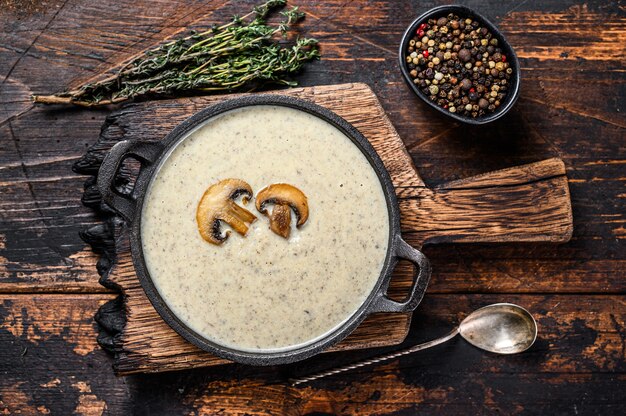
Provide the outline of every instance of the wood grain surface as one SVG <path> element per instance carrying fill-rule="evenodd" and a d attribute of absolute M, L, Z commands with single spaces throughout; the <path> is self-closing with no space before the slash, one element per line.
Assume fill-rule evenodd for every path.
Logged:
<path fill-rule="evenodd" d="M 366 84 L 354 83 L 291 89 L 282 93 L 312 101 L 333 111 L 357 128 L 377 151 L 389 173 L 399 200 L 403 233 L 419 248 L 425 243 L 452 242 L 568 241 L 572 233 L 572 217 L 568 186 L 563 163 L 558 158 L 498 171 L 441 185 L 434 191 L 426 187 L 413 166 L 411 159 L 372 90 Z M 103 271 L 103 284 L 120 290 L 123 300 L 105 305 L 106 314 L 99 313 L 97 320 L 104 329 L 99 337 L 101 345 L 115 353 L 115 373 L 160 372 L 221 364 L 226 362 L 193 346 L 175 333 L 160 317 L 143 291 L 134 270 L 129 247 L 127 227 L 119 226 L 120 219 L 102 202 L 93 177 L 87 180 L 84 200 L 106 218 L 110 233 L 102 233 L 100 224 L 87 231 L 87 240 L 97 248 L 103 245 L 115 245 L 111 252 L 103 255 L 110 260 L 110 268 Z M 76 172 L 94 175 L 107 152 L 116 143 L 122 140 L 162 140 L 176 125 L 200 110 L 225 99 L 220 95 L 149 102 L 125 106 L 107 118 L 98 140 L 75 165 Z M 409 327 L 411 314 L 372 314 L 353 334 L 329 351 L 379 347 L 397 344 L 405 340 Z M 412 267 L 402 264 L 393 276 L 389 291 L 401 299 L 406 297 L 413 278 Z M 133 171 L 122 168 L 117 182 L 129 183 L 127 191 L 132 193 Z M 125 323 L 118 328 L 120 320 Z"/>
<path fill-rule="evenodd" d="M 147 1 L 32 0 L 3 2 L 0 13 L 0 413 L 13 414 L 417 414 L 626 414 L 625 320 L 626 266 L 625 116 L 626 16 L 622 2 L 586 1 L 505 1 L 471 0 L 464 3 L 492 19 L 505 34 L 519 55 L 523 77 L 521 98 L 507 117 L 485 128 L 470 128 L 445 120 L 413 96 L 398 73 L 396 51 L 401 34 L 414 17 L 440 2 L 391 1 L 301 0 L 296 3 L 308 14 L 301 31 L 322 41 L 322 60 L 309 65 L 299 80 L 303 86 L 363 82 L 372 87 L 428 187 L 557 156 L 565 163 L 573 208 L 574 232 L 568 244 L 443 244 L 424 247 L 433 265 L 433 275 L 426 298 L 413 318 L 405 346 L 440 336 L 472 309 L 496 301 L 512 301 L 526 307 L 539 319 L 540 337 L 536 347 L 521 356 L 501 357 L 485 354 L 459 340 L 431 351 L 293 389 L 284 382 L 288 377 L 330 367 L 396 348 L 329 353 L 292 366 L 257 369 L 234 365 L 168 373 L 114 377 L 112 360 L 95 341 L 99 331 L 92 318 L 100 306 L 116 298 L 114 291 L 98 284 L 97 257 L 79 236 L 79 232 L 102 222 L 80 202 L 85 176 L 72 172 L 72 166 L 97 139 L 103 122 L 115 107 L 97 110 L 33 107 L 28 95 L 55 92 L 97 75 L 134 53 L 191 27 L 204 28 L 250 8 L 251 2 Z"/>

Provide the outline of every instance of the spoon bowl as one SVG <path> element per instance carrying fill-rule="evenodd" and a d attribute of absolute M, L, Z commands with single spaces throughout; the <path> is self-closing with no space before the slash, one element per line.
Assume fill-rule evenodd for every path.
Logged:
<path fill-rule="evenodd" d="M 537 337 L 537 324 L 531 314 L 525 309 L 517 305 L 506 303 L 498 303 L 483 307 L 473 312 L 462 321 L 459 327 L 459 332 L 462 337 L 471 344 L 486 351 L 501 354 L 513 354 L 523 352 L 533 345 Z"/>

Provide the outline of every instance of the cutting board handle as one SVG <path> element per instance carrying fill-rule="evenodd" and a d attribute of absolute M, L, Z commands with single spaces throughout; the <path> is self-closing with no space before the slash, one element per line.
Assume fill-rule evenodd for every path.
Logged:
<path fill-rule="evenodd" d="M 412 242 L 430 243 L 469 242 L 567 242 L 571 237 L 573 228 L 570 198 L 564 163 L 560 159 L 554 158 L 531 164 L 510 168 L 447 183 L 433 189 L 424 188 L 419 198 L 401 200 L 400 204 L 403 214 L 410 211 L 411 215 L 403 215 L 403 232 L 410 235 Z"/>

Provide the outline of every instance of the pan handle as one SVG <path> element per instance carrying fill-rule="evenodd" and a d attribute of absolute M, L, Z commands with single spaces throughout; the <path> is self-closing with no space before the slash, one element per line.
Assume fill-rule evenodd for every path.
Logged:
<path fill-rule="evenodd" d="M 413 311 L 421 301 L 423 297 L 431 275 L 431 268 L 430 263 L 421 251 L 414 248 L 407 243 L 398 235 L 394 244 L 396 257 L 410 261 L 415 265 L 417 271 L 417 275 L 411 287 L 408 297 L 402 302 L 395 301 L 387 297 L 388 282 L 378 293 L 378 297 L 374 302 L 372 307 L 369 313 L 380 312 L 395 312 L 404 313 Z"/>
<path fill-rule="evenodd" d="M 105 157 L 99 169 L 97 182 L 98 188 L 102 196 L 103 201 L 117 212 L 126 220 L 130 222 L 134 219 L 136 200 L 142 190 L 144 183 L 151 172 L 147 168 L 155 162 L 162 151 L 163 147 L 160 143 L 131 140 L 119 142 L 112 147 Z M 122 163 L 127 157 L 131 157 L 141 162 L 141 169 L 132 191 L 128 193 L 121 193 L 115 186 L 115 179 Z"/>

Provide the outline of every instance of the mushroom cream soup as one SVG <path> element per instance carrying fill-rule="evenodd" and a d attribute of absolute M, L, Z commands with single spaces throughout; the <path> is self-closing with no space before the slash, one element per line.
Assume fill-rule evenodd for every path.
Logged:
<path fill-rule="evenodd" d="M 220 345 L 243 351 L 262 352 L 288 350 L 314 342 L 340 326 L 358 310 L 375 286 L 385 261 L 389 241 L 389 215 L 382 187 L 375 171 L 355 144 L 333 125 L 308 113 L 286 107 L 262 105 L 233 110 L 210 119 L 183 139 L 162 162 L 150 185 L 143 204 L 141 234 L 143 252 L 148 272 L 161 297 L 174 314 L 197 334 Z M 221 245 L 210 244 L 199 234 L 195 211 L 206 189 L 226 178 L 238 178 L 248 183 L 255 194 L 245 206 L 240 198 L 236 203 L 257 217 L 244 237 L 233 231 Z M 288 239 L 270 231 L 268 218 L 256 210 L 254 198 L 264 187 L 276 183 L 288 183 L 302 191 L 308 199 L 309 217 L 305 224 L 296 229 L 294 220 Z M 232 229 L 221 220 L 222 234 Z"/>

